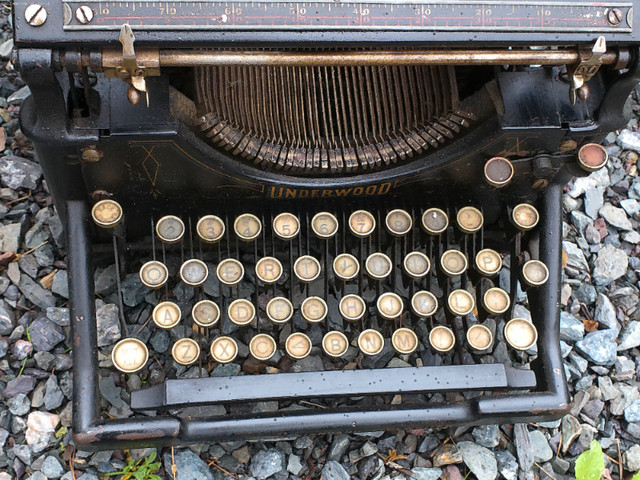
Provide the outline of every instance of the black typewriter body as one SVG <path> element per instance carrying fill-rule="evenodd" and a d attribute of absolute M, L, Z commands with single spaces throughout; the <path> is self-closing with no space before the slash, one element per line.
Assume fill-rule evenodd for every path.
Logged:
<path fill-rule="evenodd" d="M 21 109 L 21 128 L 32 140 L 67 231 L 74 362 L 74 441 L 84 448 L 179 444 L 326 432 L 548 420 L 562 416 L 570 407 L 558 336 L 561 265 L 561 193 L 567 181 L 606 165 L 606 152 L 596 143 L 626 122 L 623 112 L 629 92 L 639 83 L 640 8 L 633 2 L 552 1 L 530 2 L 289 2 L 84 2 L 70 1 L 15 2 L 16 62 L 32 94 Z M 183 365 L 169 351 L 151 357 L 134 370 L 149 384 L 131 393 L 132 416 L 120 420 L 100 416 L 99 378 L 117 370 L 98 365 L 93 267 L 116 264 L 122 337 L 137 337 L 144 342 L 162 325 L 155 321 L 154 304 L 125 305 L 121 293 L 148 260 L 167 265 L 167 278 L 155 291 L 155 303 L 170 302 L 182 313 L 177 325 L 166 326 L 173 344 L 188 337 L 198 345 L 198 356 Z M 526 305 L 531 317 L 524 334 L 535 335 L 527 349 L 505 333 L 505 327 Z M 218 305 L 219 321 L 202 329 L 194 323 L 192 308 L 203 299 Z M 179 269 L 192 258 L 209 267 L 205 282 L 190 287 Z M 231 322 L 230 304 L 239 298 L 252 304 L 256 315 L 251 323 Z M 361 319 L 346 319 L 339 302 L 349 294 L 365 300 Z M 232 360 L 213 355 L 211 347 L 219 337 L 232 338 L 239 349 Z M 240 280 L 226 284 L 218 266 L 232 258 L 245 268 Z M 290 301 L 291 317 L 273 322 L 267 304 L 276 297 Z M 214 240 L 199 230 L 200 218 L 213 214 L 226 228 Z M 299 257 L 312 257 L 320 268 L 317 277 L 302 280 L 295 267 Z M 298 229 L 289 239 L 276 230 L 276 218 L 284 212 L 296 217 Z M 263 258 L 277 259 L 281 274 L 273 283 L 255 270 Z M 96 218 L 95 205 L 107 201 L 121 213 L 111 225 Z M 347 343 L 342 355 L 332 355 L 323 338 L 332 331 L 343 335 Z M 333 263 L 340 254 L 353 255 L 360 270 L 350 278 Z M 184 232 L 175 242 L 159 226 L 169 215 L 179 218 Z M 418 292 L 430 292 L 438 302 L 429 315 L 411 303 Z M 412 251 L 427 259 L 427 272 L 413 273 L 403 262 Z M 483 303 L 488 289 L 502 289 L 507 306 L 502 310 Z M 297 358 L 287 339 L 296 332 L 307 337 L 309 350 Z M 413 332 L 415 347 L 406 351 L 391 339 L 400 328 Z M 477 257 L 488 249 L 501 257 L 497 270 L 485 271 Z M 247 213 L 262 227 L 249 239 L 236 219 Z M 526 277 L 521 269 L 532 260 L 547 273 L 542 282 Z M 453 250 L 466 259 L 466 268 L 452 271 L 442 259 Z M 365 236 L 349 221 L 356 210 L 374 224 Z M 256 336 L 267 335 L 275 345 L 271 358 L 261 358 Z M 376 276 L 377 266 L 366 261 L 375 253 L 391 265 L 389 274 Z M 325 315 L 318 321 L 302 302 L 319 297 Z M 449 221 L 439 232 L 425 215 L 432 208 Z M 392 292 L 400 302 L 399 313 L 385 308 L 378 299 Z M 238 366 L 234 376 L 211 375 L 225 361 Z M 521 205 L 536 221 L 521 224 L 513 212 Z M 276 410 L 256 413 L 255 403 L 277 400 Z M 473 327 L 488 336 L 483 347 L 467 335 Z M 467 225 L 461 213 L 470 207 L 480 225 Z M 370 342 L 382 341 L 379 352 L 359 338 L 372 329 Z M 461 312 L 452 297 L 471 300 L 471 308 Z M 445 346 L 431 337 L 433 331 L 445 332 Z M 319 358 L 310 369 L 304 359 Z"/>

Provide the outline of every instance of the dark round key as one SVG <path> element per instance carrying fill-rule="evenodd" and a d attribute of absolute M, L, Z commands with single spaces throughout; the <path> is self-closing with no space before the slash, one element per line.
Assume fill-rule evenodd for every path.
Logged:
<path fill-rule="evenodd" d="M 500 188 L 510 183 L 513 177 L 514 171 L 513 164 L 508 159 L 501 157 L 493 157 L 485 165 L 484 170 L 485 180 L 491 185 L 497 188 Z"/>

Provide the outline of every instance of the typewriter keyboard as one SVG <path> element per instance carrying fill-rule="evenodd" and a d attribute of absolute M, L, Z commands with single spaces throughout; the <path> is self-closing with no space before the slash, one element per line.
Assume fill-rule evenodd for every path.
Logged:
<path fill-rule="evenodd" d="M 396 355 L 404 366 L 447 365 L 510 362 L 512 366 L 526 366 L 536 353 L 537 331 L 523 305 L 528 289 L 538 288 L 549 279 L 548 267 L 536 258 L 536 250 L 523 248 L 534 235 L 540 214 L 532 204 L 522 203 L 507 209 L 490 229 L 480 208 L 405 208 L 344 211 L 245 213 L 232 217 L 215 213 L 195 218 L 168 215 L 153 219 L 150 226 L 151 243 L 147 258 L 137 264 L 128 263 L 124 276 L 136 274 L 147 289 L 145 306 L 127 309 L 127 334 L 112 350 L 112 366 L 124 373 L 161 367 L 166 378 L 207 376 L 218 364 L 237 363 L 245 373 L 276 373 L 297 367 L 326 370 L 357 369 L 384 366 Z M 96 225 L 113 231 L 115 246 L 120 243 L 125 216 L 119 203 L 107 198 L 95 204 L 92 213 Z M 147 343 L 156 330 L 168 330 L 170 345 L 165 352 L 149 352 Z M 122 270 L 124 261 L 116 247 L 118 265 Z M 303 363 L 311 354 L 322 361 Z"/>

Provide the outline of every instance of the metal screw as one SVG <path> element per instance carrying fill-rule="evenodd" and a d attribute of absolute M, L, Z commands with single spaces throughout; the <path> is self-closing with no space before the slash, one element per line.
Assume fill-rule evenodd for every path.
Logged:
<path fill-rule="evenodd" d="M 608 22 L 612 25 L 618 25 L 622 22 L 623 18 L 623 13 L 620 8 L 611 8 L 607 13 L 607 18 Z"/>
<path fill-rule="evenodd" d="M 90 7 L 86 5 L 81 5 L 83 6 L 78 7 L 75 12 L 75 16 L 77 20 L 80 24 L 86 24 L 92 21 L 94 15 L 93 11 Z"/>
<path fill-rule="evenodd" d="M 43 6 L 39 4 L 31 4 L 26 8 L 24 13 L 25 19 L 29 25 L 36 27 L 40 26 L 46 22 L 47 16 L 47 12 Z"/>

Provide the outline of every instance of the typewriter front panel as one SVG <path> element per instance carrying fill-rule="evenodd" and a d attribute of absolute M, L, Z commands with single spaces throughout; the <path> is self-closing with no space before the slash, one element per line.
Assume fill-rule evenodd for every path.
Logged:
<path fill-rule="evenodd" d="M 629 92 L 639 82 L 637 14 L 632 2 L 548 1 L 525 4 L 514 2 L 370 3 L 180 2 L 169 5 L 144 2 L 43 2 L 38 9 L 16 2 L 16 61 L 33 94 L 21 109 L 21 129 L 31 137 L 69 234 L 71 297 L 74 320 L 74 428 L 76 443 L 95 448 L 134 444 L 170 444 L 343 430 L 373 430 L 413 426 L 528 421 L 559 417 L 568 407 L 558 335 L 562 187 L 570 178 L 606 167 L 607 153 L 597 143 L 607 132 L 624 124 L 624 106 Z M 142 381 L 130 393 L 131 419 L 107 421 L 98 413 L 100 375 L 116 371 Z M 115 345 L 97 346 L 94 293 L 118 307 L 123 339 Z M 113 275 L 114 287 L 94 286 L 94 263 L 98 279 Z"/>

